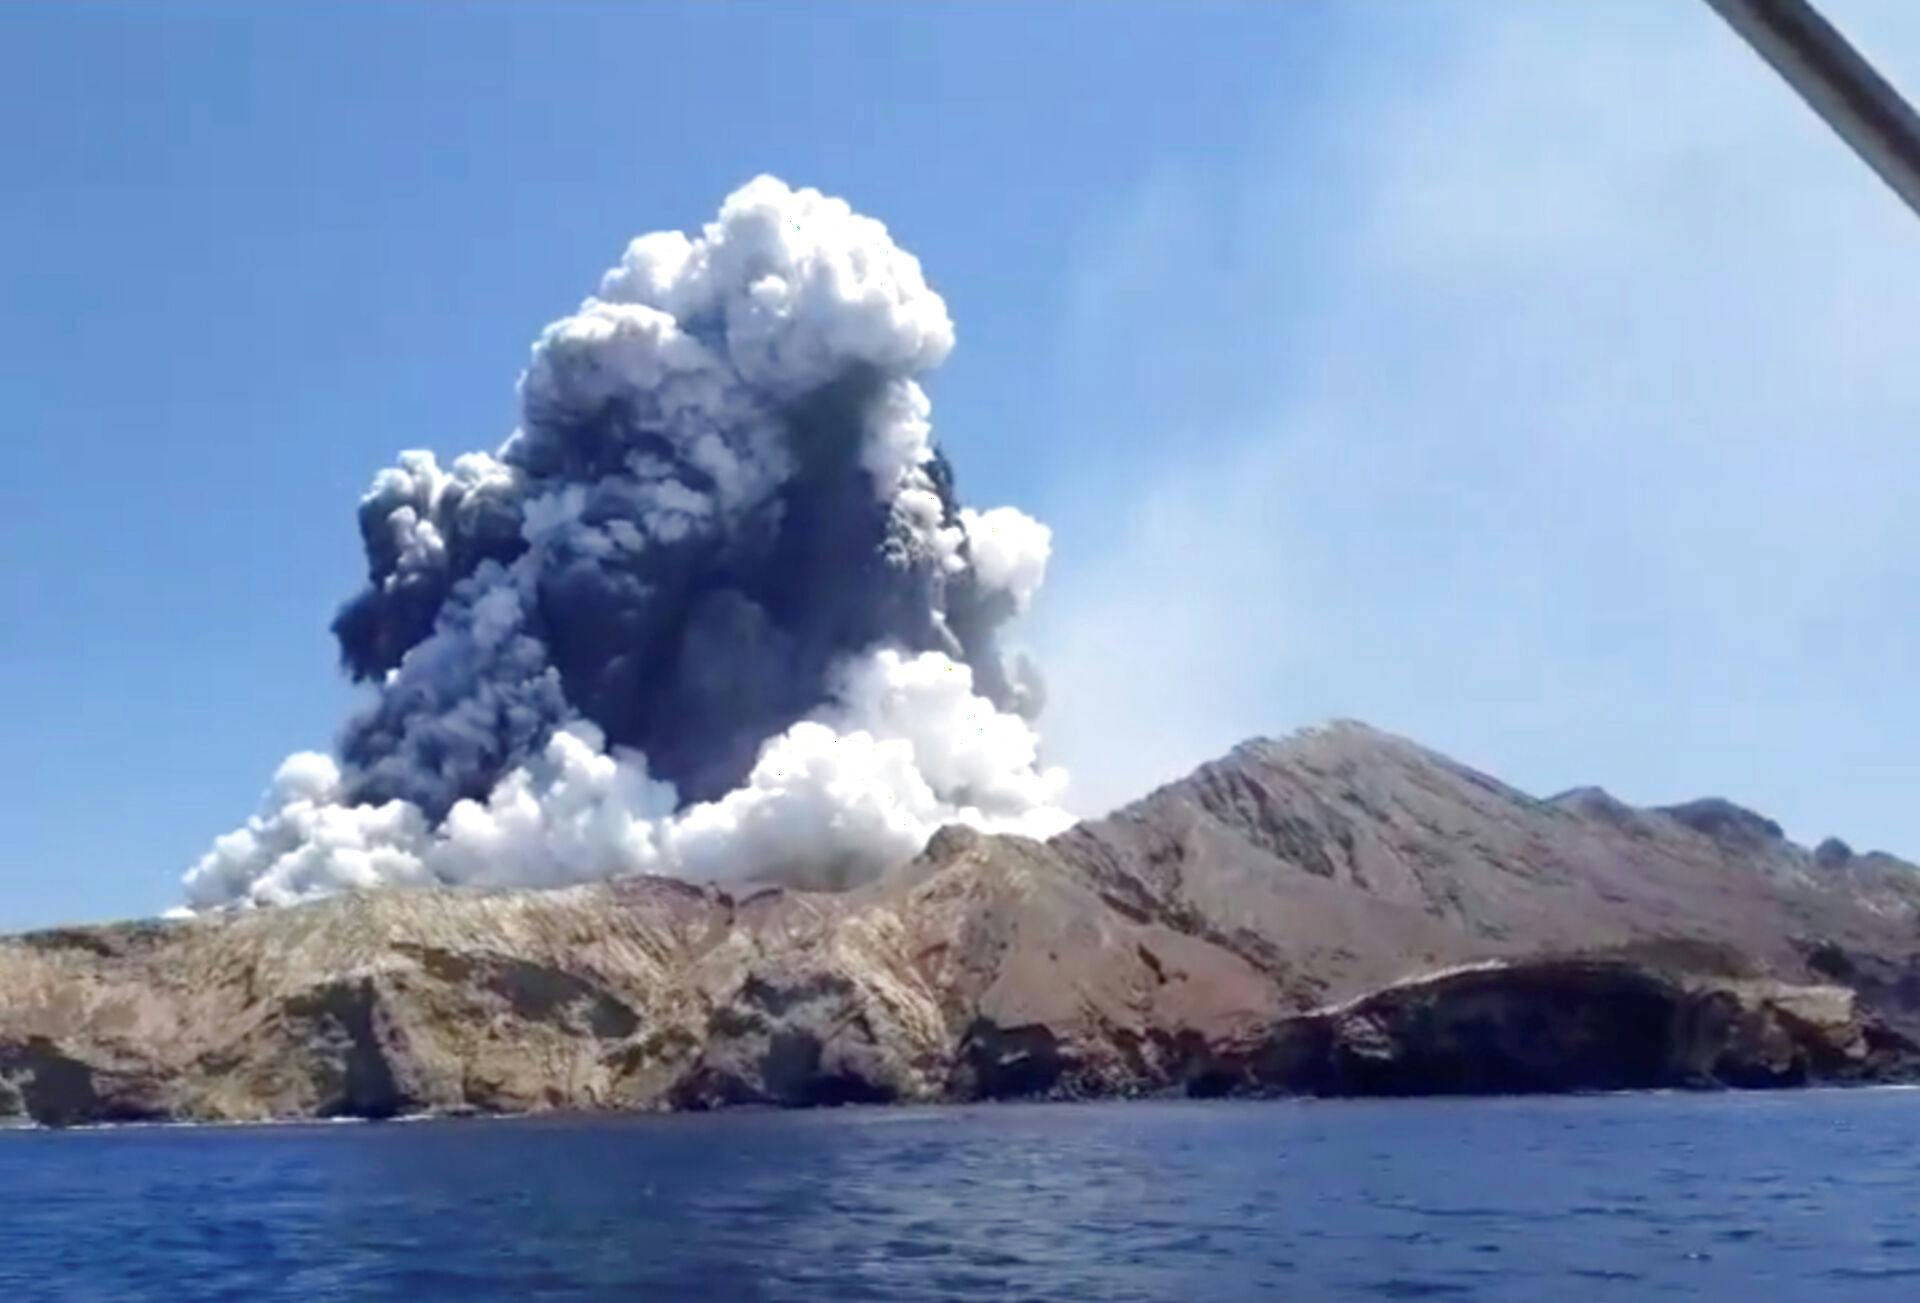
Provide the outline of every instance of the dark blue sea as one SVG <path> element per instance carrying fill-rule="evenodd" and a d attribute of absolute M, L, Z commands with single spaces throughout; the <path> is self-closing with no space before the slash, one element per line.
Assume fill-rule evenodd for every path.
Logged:
<path fill-rule="evenodd" d="M 694 1116 L 0 1134 L 0 1299 L 814 1299 L 1025 1299 L 1902 1300 L 1920 1299 L 1920 1092 L 1826 1091 L 1791 1094 L 1378 1102 L 1152 1103 L 753 1113 Z"/>

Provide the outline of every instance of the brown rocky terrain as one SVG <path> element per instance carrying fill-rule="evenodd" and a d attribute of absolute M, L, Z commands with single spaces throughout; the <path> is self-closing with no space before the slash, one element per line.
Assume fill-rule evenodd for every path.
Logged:
<path fill-rule="evenodd" d="M 1042 843 L 948 829 L 911 866 L 846 894 L 768 891 L 744 896 L 648 877 L 547 892 L 389 891 L 273 911 L 42 932 L 0 941 L 0 1116 L 53 1124 L 581 1108 L 688 1108 L 1171 1092 L 1373 1094 L 1784 1084 L 1905 1077 L 1920 1039 L 1920 870 L 1885 855 L 1795 846 L 1764 818 L 1719 800 L 1641 811 L 1590 788 L 1539 801 L 1399 738 L 1340 723 L 1277 742 L 1253 742 L 1121 811 Z"/>

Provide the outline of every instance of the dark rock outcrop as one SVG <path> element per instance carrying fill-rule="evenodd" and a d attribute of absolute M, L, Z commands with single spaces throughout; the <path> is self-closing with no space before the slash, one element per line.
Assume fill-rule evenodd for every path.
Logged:
<path fill-rule="evenodd" d="M 1838 838 L 1829 837 L 1816 846 L 1813 852 L 1814 863 L 1820 867 L 1832 869 L 1843 867 L 1853 860 L 1854 854 L 1850 846 Z"/>
<path fill-rule="evenodd" d="M 1658 812 L 1720 843 L 1739 849 L 1753 849 L 1785 841 L 1784 831 L 1776 822 L 1722 798 L 1705 798 L 1678 805 L 1661 808 Z"/>
<path fill-rule="evenodd" d="M 949 828 L 916 861 L 879 882 L 840 895 L 768 890 L 748 897 L 645 877 L 550 892 L 394 891 L 242 915 L 46 932 L 0 941 L 0 1115 L 47 1124 L 587 1108 L 637 1109 L 1174 1093 L 1413 1094 L 1886 1080 L 1909 1075 L 1920 1030 L 1920 871 L 1886 855 L 1804 851 L 1763 818 L 1720 800 L 1642 811 L 1591 788 L 1540 801 L 1401 739 L 1346 723 L 1244 747 L 1113 815 L 1043 844 Z"/>
<path fill-rule="evenodd" d="M 1397 985 L 1347 1005 L 1286 1021 L 1250 1066 L 1249 1084 L 1301 1093 L 1345 1095 L 1478 1094 L 1727 1086 L 1757 1087 L 1881 1079 L 1906 1073 L 1910 1066 L 1903 1042 L 1860 1020 L 1851 994 L 1842 988 L 1675 978 L 1620 961 L 1545 960 L 1477 966 Z"/>

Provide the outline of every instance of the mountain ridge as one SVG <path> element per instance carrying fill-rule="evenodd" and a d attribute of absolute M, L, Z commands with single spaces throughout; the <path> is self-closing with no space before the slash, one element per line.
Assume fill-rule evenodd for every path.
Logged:
<path fill-rule="evenodd" d="M 771 888 L 740 895 L 670 879 L 638 877 L 547 891 L 393 890 L 231 915 L 48 930 L 0 940 L 0 1115 L 47 1123 L 863 1102 L 1152 1093 L 1396 1093 L 1894 1079 L 1911 1072 L 1920 1035 L 1920 870 L 1891 857 L 1797 847 L 1764 817 L 1717 799 L 1643 810 L 1587 788 L 1540 800 L 1414 742 L 1347 720 L 1276 739 L 1253 739 L 1129 805 L 1042 843 L 948 827 L 909 865 L 842 894 Z"/>

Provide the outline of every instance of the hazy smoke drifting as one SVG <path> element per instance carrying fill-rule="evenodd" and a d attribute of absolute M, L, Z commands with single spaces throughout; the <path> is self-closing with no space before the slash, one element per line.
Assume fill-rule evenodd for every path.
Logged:
<path fill-rule="evenodd" d="M 254 819 L 218 841 L 185 878 L 192 906 L 283 903 L 351 887 L 414 882 L 554 884 L 636 871 L 844 886 L 910 856 L 945 821 L 1044 834 L 1064 826 L 1061 771 L 1040 768 L 1032 718 L 1042 697 L 1030 667 L 1002 657 L 997 630 L 1029 604 L 1046 571 L 1049 531 L 1015 509 L 961 510 L 930 432 L 930 404 L 914 377 L 941 363 L 954 341 L 944 303 L 882 226 L 835 199 L 763 176 L 734 193 L 698 237 L 661 232 L 637 238 L 581 309 L 542 332 L 520 386 L 521 424 L 494 454 L 467 453 L 443 468 L 429 452 L 409 452 L 376 477 L 359 510 L 370 581 L 333 623 L 347 670 L 376 687 L 374 704 L 344 727 L 335 758 L 304 752 L 284 762 Z"/>

